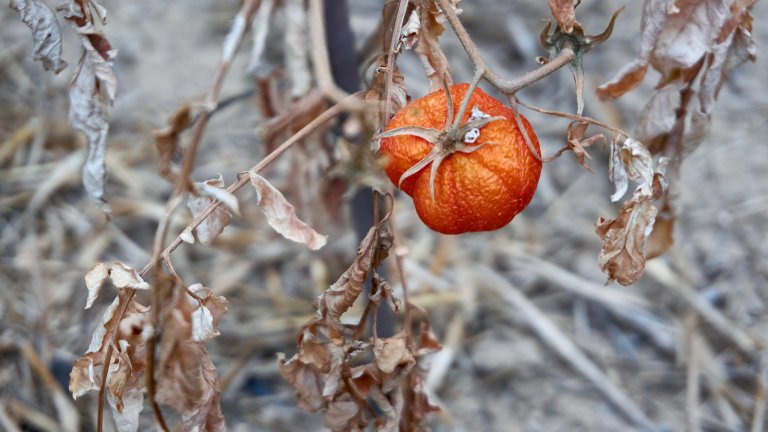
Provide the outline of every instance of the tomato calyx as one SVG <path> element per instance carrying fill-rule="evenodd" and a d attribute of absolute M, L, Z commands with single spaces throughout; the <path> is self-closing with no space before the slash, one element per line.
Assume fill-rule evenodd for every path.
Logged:
<path fill-rule="evenodd" d="M 471 153 L 476 151 L 488 144 L 495 144 L 491 142 L 476 143 L 481 133 L 480 129 L 492 122 L 506 119 L 502 116 L 491 116 L 483 112 L 477 107 L 472 108 L 470 118 L 464 124 L 460 124 L 478 81 L 473 80 L 463 98 L 458 112 L 452 117 L 454 110 L 453 101 L 449 89 L 445 87 L 445 91 L 448 107 L 445 124 L 442 130 L 417 126 L 404 126 L 376 135 L 377 139 L 408 135 L 415 136 L 432 144 L 432 148 L 427 155 L 404 172 L 399 178 L 398 187 L 407 179 L 431 164 L 429 182 L 431 198 L 435 200 L 434 180 L 439 167 L 445 159 L 456 152 Z"/>

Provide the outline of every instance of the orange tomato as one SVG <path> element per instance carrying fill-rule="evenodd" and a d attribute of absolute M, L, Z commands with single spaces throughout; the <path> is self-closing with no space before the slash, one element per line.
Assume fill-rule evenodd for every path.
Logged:
<path fill-rule="evenodd" d="M 435 142 L 404 132 L 382 138 L 380 144 L 380 154 L 386 158 L 385 170 L 390 180 L 412 198 L 418 215 L 429 228 L 445 234 L 495 230 L 506 225 L 530 203 L 541 175 L 542 164 L 532 153 L 515 121 L 513 111 L 478 88 L 472 94 L 460 124 L 466 125 L 479 117 L 500 117 L 468 132 L 470 125 L 451 134 L 447 125 L 448 104 L 444 90 L 439 90 L 405 105 L 391 120 L 385 129 L 392 134 L 394 129 L 413 126 L 443 133 Z M 459 84 L 449 87 L 454 107 L 451 119 L 457 115 L 460 103 L 467 93 L 469 84 Z M 536 136 L 528 121 L 520 116 L 535 150 L 540 155 L 540 147 Z M 403 174 L 427 157 L 436 153 L 439 157 L 415 173 Z M 439 164 L 433 174 L 431 165 Z"/>

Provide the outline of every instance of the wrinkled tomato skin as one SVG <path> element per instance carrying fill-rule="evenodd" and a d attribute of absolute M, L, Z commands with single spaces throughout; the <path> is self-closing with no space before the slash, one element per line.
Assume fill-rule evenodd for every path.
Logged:
<path fill-rule="evenodd" d="M 403 181 L 400 188 L 412 198 L 419 218 L 431 229 L 446 234 L 496 230 L 506 225 L 529 204 L 534 194 L 541 174 L 542 164 L 531 152 L 515 121 L 513 111 L 478 88 L 473 93 L 461 124 L 466 122 L 473 107 L 491 116 L 502 116 L 506 119 L 492 122 L 482 127 L 477 141 L 471 145 L 486 145 L 471 153 L 456 152 L 447 156 L 439 166 L 434 183 L 434 201 L 430 192 L 430 165 Z M 386 160 L 385 172 L 395 186 L 404 172 L 427 156 L 434 144 L 413 135 L 399 135 L 381 139 L 380 153 Z M 446 91 L 440 90 L 409 103 L 394 116 L 387 126 L 386 130 L 407 126 L 416 126 L 440 130 L 444 128 L 447 111 Z M 449 88 L 454 104 L 455 116 L 469 84 L 457 84 Z M 521 115 L 521 120 L 536 151 L 540 155 L 539 142 L 529 122 Z"/>

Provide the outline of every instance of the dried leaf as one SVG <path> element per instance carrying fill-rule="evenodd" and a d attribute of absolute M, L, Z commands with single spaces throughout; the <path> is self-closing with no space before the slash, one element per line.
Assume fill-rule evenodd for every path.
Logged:
<path fill-rule="evenodd" d="M 417 43 L 421 26 L 421 22 L 419 16 L 419 11 L 418 8 L 412 11 L 403 27 L 402 25 L 400 40 L 400 44 L 406 49 L 410 49 Z"/>
<path fill-rule="evenodd" d="M 325 416 L 325 425 L 334 432 L 359 431 L 363 431 L 367 423 L 362 417 L 359 404 L 348 394 L 329 403 Z"/>
<path fill-rule="evenodd" d="M 730 14 L 725 0 L 677 0 L 669 7 L 666 18 L 663 22 L 663 28 L 656 41 L 651 57 L 651 62 L 655 68 L 661 72 L 663 76 L 669 76 L 676 70 L 685 70 L 692 67 L 702 59 L 710 50 L 714 35 L 717 35 Z"/>
<path fill-rule="evenodd" d="M 194 340 L 193 329 L 193 313 L 199 306 L 196 300 L 190 301 L 189 295 L 176 290 L 173 297 L 163 309 L 164 319 L 164 334 L 160 349 L 160 358 L 158 366 L 157 401 L 172 408 L 180 414 L 180 429 L 184 431 L 206 430 L 219 431 L 225 430 L 224 420 L 220 407 L 218 381 L 216 370 L 203 344 Z M 203 299 L 204 305 L 210 312 L 213 329 L 225 310 L 226 300 L 220 297 L 211 296 L 209 290 L 201 285 L 193 285 L 195 293 Z"/>
<path fill-rule="evenodd" d="M 635 60 L 624 67 L 609 81 L 598 87 L 596 92 L 601 100 L 618 98 L 641 83 L 645 76 L 651 56 L 658 38 L 664 28 L 668 12 L 674 5 L 674 0 L 645 0 L 641 22 L 640 47 L 640 52 Z"/>
<path fill-rule="evenodd" d="M 108 349 L 112 333 L 117 343 L 108 369 L 110 374 L 107 379 L 108 397 L 111 397 L 110 402 L 117 411 L 133 418 L 140 407 L 135 405 L 134 390 L 140 392 L 141 376 L 145 367 L 146 340 L 151 329 L 147 308 L 132 300 L 125 310 L 124 318 L 119 324 L 117 314 L 126 298 L 122 295 L 117 297 L 105 311 L 94 333 L 88 350 L 84 356 L 74 362 L 70 377 L 69 389 L 75 398 L 100 387 L 104 365 L 105 354 Z M 127 393 L 129 400 L 125 400 Z"/>
<path fill-rule="evenodd" d="M 97 297 L 104 283 L 109 276 L 109 267 L 103 263 L 98 263 L 86 274 L 85 279 L 86 287 L 88 291 L 88 297 L 86 303 L 85 309 L 89 309 L 93 304 Z"/>
<path fill-rule="evenodd" d="M 574 4 L 573 0 L 548 0 L 552 15 L 554 17 L 562 31 L 566 33 L 571 33 L 575 24 L 578 24 L 575 19 Z"/>
<path fill-rule="evenodd" d="M 318 311 L 321 317 L 326 317 L 338 323 L 341 317 L 353 304 L 362 291 L 365 279 L 377 262 L 385 257 L 392 244 L 392 238 L 388 231 L 382 229 L 378 226 L 374 226 L 368 232 L 358 248 L 354 262 L 318 299 Z"/>
<path fill-rule="evenodd" d="M 286 238 L 293 241 L 306 244 L 311 250 L 316 250 L 324 246 L 327 241 L 327 237 L 319 234 L 313 229 L 298 218 L 293 207 L 278 190 L 252 169 L 249 173 L 251 182 L 258 195 L 258 205 L 272 228 Z"/>
<path fill-rule="evenodd" d="M 45 70 L 51 70 L 57 74 L 67 66 L 67 62 L 61 58 L 62 53 L 61 32 L 54 11 L 42 0 L 11 0 L 10 7 L 18 11 L 22 20 L 31 30 L 34 43 L 33 51 L 34 59 L 41 61 Z"/>
<path fill-rule="evenodd" d="M 294 97 L 301 97 L 309 91 L 311 84 L 311 76 L 308 64 L 307 53 L 308 44 L 307 31 L 307 17 L 302 0 L 285 0 L 283 8 L 286 17 L 284 38 L 285 58 L 285 69 L 288 73 L 290 85 L 290 94 Z"/>
<path fill-rule="evenodd" d="M 202 342 L 217 336 L 220 334 L 217 328 L 220 318 L 226 313 L 228 301 L 222 296 L 214 296 L 210 289 L 198 283 L 188 287 L 188 290 L 202 299 L 202 303 L 191 296 L 187 296 L 187 300 L 194 309 L 191 316 L 192 334 L 192 340 L 198 342 Z"/>
<path fill-rule="evenodd" d="M 418 55 L 425 70 L 428 79 L 430 83 L 430 91 L 435 91 L 453 84 L 451 77 L 450 67 L 446 57 L 439 44 L 438 39 L 444 30 L 443 25 L 438 22 L 438 17 L 442 16 L 435 2 L 423 2 L 423 5 L 415 10 L 412 15 L 418 12 L 420 16 L 419 22 L 420 28 L 417 34 L 418 38 L 418 44 L 415 50 Z"/>
<path fill-rule="evenodd" d="M 85 14 L 78 3 L 73 1 L 68 4 L 69 11 L 65 18 L 70 21 L 80 37 L 83 53 L 78 69 L 70 83 L 69 94 L 70 104 L 69 121 L 73 127 L 85 135 L 88 145 L 88 154 L 83 170 L 83 184 L 91 199 L 100 205 L 103 211 L 109 212 L 110 210 L 104 198 L 104 184 L 106 175 L 105 160 L 109 123 L 107 117 L 108 109 L 114 101 L 117 89 L 117 82 L 113 69 L 113 63 L 117 53 L 102 34 L 96 31 L 92 22 L 84 21 Z"/>
<path fill-rule="evenodd" d="M 123 393 L 122 397 L 119 401 L 113 396 L 111 392 L 107 392 L 107 400 L 111 409 L 112 416 L 115 422 L 115 427 L 118 432 L 133 432 L 138 431 L 140 414 L 143 407 L 143 391 L 137 388 L 129 388 Z M 118 404 L 121 407 L 118 410 Z"/>
<path fill-rule="evenodd" d="M 657 210 L 649 200 L 632 200 L 626 202 L 616 219 L 609 219 L 599 218 L 597 224 L 596 231 L 598 235 L 604 242 L 599 257 L 599 261 L 602 271 L 608 274 L 609 280 L 615 280 L 626 286 L 634 283 L 641 275 L 644 269 L 646 259 L 645 255 L 647 239 L 653 227 Z"/>
<path fill-rule="evenodd" d="M 225 207 L 219 206 L 212 212 L 193 230 L 197 237 L 202 243 L 208 245 L 212 243 L 230 222 L 230 213 Z M 187 205 L 195 219 L 200 216 L 215 200 L 208 196 L 195 196 L 191 195 L 188 200 Z M 200 189 L 205 183 L 208 187 L 223 188 L 225 185 L 220 175 L 218 179 L 210 179 L 203 183 L 196 183 L 195 186 Z"/>
<path fill-rule="evenodd" d="M 192 107 L 189 103 L 184 103 L 170 116 L 167 126 L 152 132 L 160 159 L 158 167 L 158 173 L 169 181 L 176 182 L 176 174 L 172 171 L 172 162 L 179 157 L 180 150 L 179 145 L 179 138 L 182 132 L 191 126 L 194 117 L 192 111 Z"/>
<path fill-rule="evenodd" d="M 149 289 L 149 284 L 143 280 L 136 270 L 127 266 L 121 262 L 114 262 L 110 268 L 110 279 L 116 288 L 148 289 Z"/>
<path fill-rule="evenodd" d="M 224 189 L 225 183 L 222 175 L 220 173 L 218 177 L 219 178 L 207 180 L 201 183 L 196 183 L 197 189 L 202 193 L 222 202 L 231 212 L 238 216 L 240 216 L 239 202 L 236 196 Z"/>
<path fill-rule="evenodd" d="M 646 252 L 646 259 L 652 259 L 661 255 L 667 251 L 674 243 L 674 228 L 676 218 L 671 215 L 662 216 L 657 216 L 654 225 L 653 230 L 648 240 Z"/>
<path fill-rule="evenodd" d="M 322 384 L 321 377 L 315 368 L 300 361 L 296 355 L 286 362 L 284 353 L 278 353 L 278 360 L 281 374 L 286 381 L 295 389 L 298 400 L 298 408 L 305 411 L 314 412 L 320 409 L 324 405 L 324 401 L 321 395 L 321 386 Z"/>
<path fill-rule="evenodd" d="M 621 144 L 617 141 L 613 142 L 611 148 L 611 156 L 609 166 L 609 175 L 614 183 L 617 191 L 611 196 L 611 201 L 616 202 L 624 196 L 628 187 L 628 178 L 637 182 L 645 195 L 650 195 L 654 177 L 653 160 L 651 155 L 647 148 L 638 141 L 628 137 Z"/>
<path fill-rule="evenodd" d="M 416 362 L 412 354 L 407 347 L 405 333 L 400 333 L 392 337 L 375 340 L 373 350 L 377 365 L 381 371 L 388 374 L 393 373 L 399 367 L 412 367 Z"/>

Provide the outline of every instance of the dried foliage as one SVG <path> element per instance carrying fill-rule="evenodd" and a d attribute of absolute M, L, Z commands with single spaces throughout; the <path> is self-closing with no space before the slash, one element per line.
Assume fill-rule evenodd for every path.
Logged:
<path fill-rule="evenodd" d="M 537 38 L 548 55 L 531 71 L 507 80 L 494 71 L 503 55 L 488 63 L 461 20 L 492 26 L 497 18 L 491 10 L 473 6 L 465 13 L 457 0 L 384 1 L 379 28 L 363 53 L 345 53 L 321 14 L 337 10 L 342 2 L 244 0 L 214 52 L 219 65 L 202 102 L 184 102 L 152 136 L 157 153 L 135 144 L 158 119 L 122 115 L 131 145 L 112 160 L 106 157 L 110 115 L 117 93 L 114 45 L 128 50 L 126 70 L 150 57 L 151 50 L 126 43 L 148 28 L 139 26 L 121 40 L 101 33 L 107 12 L 96 0 L 71 0 L 54 10 L 43 0 L 11 0 L 32 40 L 32 57 L 55 74 L 66 68 L 57 13 L 72 26 L 82 51 L 68 88 L 70 126 L 84 135 L 88 151 L 81 174 L 87 197 L 115 217 L 105 226 L 67 188 L 76 182 L 84 151 L 73 151 L 66 121 L 45 119 L 38 100 L 25 114 L 31 119 L 9 135 L 0 123 L 1 282 L 4 288 L 0 337 L 0 428 L 11 430 L 103 430 L 105 400 L 118 432 L 151 429 L 149 407 L 160 430 L 224 431 L 227 422 L 250 430 L 254 416 L 268 428 L 282 428 L 278 416 L 305 422 L 275 387 L 262 399 L 248 387 L 290 385 L 300 410 L 322 414 L 329 430 L 427 431 L 435 413 L 448 406 L 450 427 L 513 428 L 563 418 L 559 428 L 607 429 L 652 428 L 685 423 L 692 429 L 764 430 L 766 377 L 763 272 L 760 231 L 722 209 L 698 209 L 711 224 L 730 224 L 749 251 L 695 249 L 696 266 L 678 250 L 674 261 L 652 260 L 672 247 L 680 205 L 682 161 L 707 137 L 720 90 L 734 69 L 757 54 L 750 12 L 756 0 L 645 0 L 636 57 L 596 91 L 601 100 L 617 99 L 643 83 L 650 66 L 661 75 L 632 135 L 586 115 L 584 91 L 590 51 L 617 31 L 632 32 L 612 14 L 603 33 L 588 36 L 577 18 L 579 1 L 549 0 L 536 6 L 554 19 Z M 568 65 L 575 79 L 576 113 L 533 108 L 540 113 L 569 119 L 562 150 L 544 158 L 525 132 L 524 139 L 538 161 L 547 163 L 569 151 L 575 156 L 574 171 L 600 169 L 590 154 L 601 140 L 609 145 L 610 202 L 621 203 L 615 218 L 599 217 L 594 230 L 602 242 L 597 264 L 612 282 L 640 286 L 631 292 L 593 283 L 585 275 L 595 268 L 595 249 L 577 232 L 581 211 L 598 206 L 576 192 L 579 182 L 549 169 L 534 220 L 523 214 L 508 232 L 444 239 L 415 222 L 408 209 L 399 209 L 381 178 L 378 141 L 387 122 L 418 93 L 451 87 L 464 57 L 475 71 L 473 86 L 484 80 L 511 102 L 510 116 L 521 126 L 518 91 Z M 220 102 L 220 93 L 249 27 L 253 37 L 250 62 L 242 74 L 258 88 Z M 342 198 L 374 187 L 373 222 L 359 203 L 351 206 L 351 218 L 364 228 L 353 243 L 343 232 Z M 261 137 L 237 140 L 254 105 L 226 118 L 221 109 L 257 94 Z M 69 391 L 85 414 L 75 412 L 50 372 L 63 358 L 69 370 Z M 523 20 L 507 22 L 506 35 L 520 48 L 536 42 Z M 17 85 L 18 59 L 0 52 L 0 75 Z M 614 409 L 591 415 L 599 400 L 568 388 L 592 385 Z M 107 162 L 125 193 L 106 201 Z M 340 80 L 364 58 L 364 87 Z M 408 54 L 421 62 L 423 87 L 410 78 L 414 68 L 397 63 Z M 265 217 L 227 229 L 232 218 L 259 213 Z M 151 42 L 168 36 L 171 25 L 142 34 Z M 570 376 L 545 348 L 556 353 L 583 378 Z M 479 111 L 468 114 L 470 124 L 496 120 Z M 235 193 L 251 184 L 256 199 L 241 201 Z M 752 219 L 765 205 L 739 201 Z M 237 173 L 236 181 L 227 187 L 222 174 L 201 182 L 216 172 Z M 228 123 L 217 131 L 205 130 L 214 115 Z M 185 197 L 192 217 L 173 214 Z M 242 413 L 225 420 L 221 401 Z M 140 271 L 118 260 L 149 260 Z M 19 113 L 0 104 L 0 114 L 15 121 Z M 408 170 L 409 176 L 431 166 L 426 159 Z M 586 133 L 590 125 L 616 134 L 612 141 L 600 132 Z M 17 377 L 32 383 L 31 390 L 15 390 Z M 123 112 L 150 112 L 127 101 Z M 448 29 L 455 31 L 459 44 L 441 36 Z M 433 392 L 441 388 L 444 401 L 438 409 Z M 655 406 L 653 420 L 637 406 Z M 453 132 L 468 136 L 458 117 Z M 265 169 L 292 148 L 292 157 Z M 165 416 L 171 410 L 177 424 L 167 427 Z M 315 36 L 323 27 L 330 46 Z M 619 383 L 635 387 L 630 399 Z M 272 366 L 261 368 L 251 367 L 264 358 Z M 81 396 L 98 391 L 94 404 Z M 109 304 L 104 292 L 117 293 Z"/>
<path fill-rule="evenodd" d="M 643 198 L 638 199 L 638 193 L 629 201 L 625 202 L 618 219 L 611 221 L 599 220 L 597 230 L 604 242 L 600 257 L 601 268 L 612 278 L 625 285 L 634 283 L 642 273 L 646 257 L 646 242 L 653 229 L 657 209 L 647 201 L 647 197 L 664 198 L 667 209 L 661 229 L 656 234 L 651 256 L 658 256 L 672 245 L 677 196 L 651 193 L 654 180 L 652 153 L 669 159 L 672 165 L 670 181 L 674 184 L 679 181 L 680 165 L 683 159 L 701 143 L 708 131 L 712 113 L 720 88 L 731 70 L 747 60 L 755 61 L 756 47 L 751 34 L 752 18 L 748 11 L 755 1 L 667 1 L 647 0 L 644 4 L 639 56 L 627 65 L 611 80 L 598 88 L 597 95 L 603 99 L 617 98 L 641 84 L 650 65 L 662 74 L 657 87 L 645 108 L 637 128 L 636 140 L 626 139 L 622 145 L 613 143 L 610 162 L 611 176 L 617 191 L 611 198 L 615 202 L 625 193 L 628 186 L 627 177 L 639 182 Z M 694 92 L 698 93 L 699 106 L 689 106 Z"/>
<path fill-rule="evenodd" d="M 67 62 L 62 59 L 61 32 L 54 11 L 42 0 L 13 0 L 9 6 L 18 11 L 22 20 L 32 31 L 32 35 L 34 42 L 33 54 L 36 60 L 40 60 L 46 70 L 51 70 L 55 73 L 59 73 L 67 66 Z"/>

